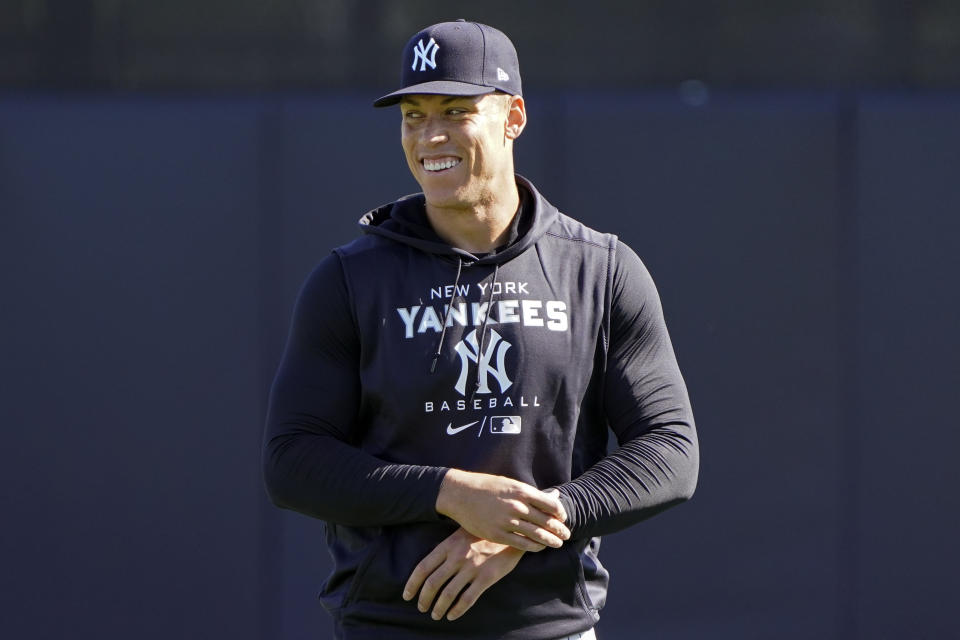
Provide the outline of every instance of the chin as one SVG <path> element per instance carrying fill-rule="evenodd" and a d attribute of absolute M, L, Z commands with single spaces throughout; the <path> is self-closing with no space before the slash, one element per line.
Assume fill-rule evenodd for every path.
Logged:
<path fill-rule="evenodd" d="M 453 198 L 441 199 L 432 199 L 428 197 L 425 202 L 434 208 L 443 209 L 448 209 L 452 210 L 469 208 L 471 207 L 471 203 L 458 199 Z"/>
<path fill-rule="evenodd" d="M 434 207 L 447 208 L 462 208 L 471 206 L 472 202 L 466 195 L 458 190 L 438 189 L 433 189 L 421 185 L 427 203 Z"/>

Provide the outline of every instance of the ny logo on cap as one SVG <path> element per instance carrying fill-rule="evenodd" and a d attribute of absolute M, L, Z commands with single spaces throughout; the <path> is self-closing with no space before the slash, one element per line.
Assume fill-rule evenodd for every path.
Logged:
<path fill-rule="evenodd" d="M 422 39 L 419 41 L 414 50 L 414 58 L 411 70 L 417 70 L 417 62 L 420 61 L 420 66 L 419 71 L 425 71 L 426 66 L 429 65 L 431 69 L 436 69 L 435 57 L 439 46 L 432 37 L 425 47 Z"/>

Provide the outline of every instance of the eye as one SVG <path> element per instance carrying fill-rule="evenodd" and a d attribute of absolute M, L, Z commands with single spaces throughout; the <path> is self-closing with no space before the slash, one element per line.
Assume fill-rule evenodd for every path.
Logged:
<path fill-rule="evenodd" d="M 453 107 L 447 110 L 447 114 L 450 115 L 457 116 L 466 114 L 469 111 L 465 108 L 461 107 Z"/>
<path fill-rule="evenodd" d="M 414 119 L 419 119 L 423 117 L 423 115 L 420 111 L 411 110 L 404 112 L 404 118 L 413 120 Z"/>

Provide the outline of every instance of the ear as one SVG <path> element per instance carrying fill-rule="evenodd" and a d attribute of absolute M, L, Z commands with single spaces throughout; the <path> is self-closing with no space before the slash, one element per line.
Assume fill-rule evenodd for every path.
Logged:
<path fill-rule="evenodd" d="M 511 96 L 508 106 L 507 116 L 505 124 L 505 134 L 507 139 L 514 140 L 518 138 L 524 129 L 526 122 L 526 116 L 524 99 L 520 96 Z"/>

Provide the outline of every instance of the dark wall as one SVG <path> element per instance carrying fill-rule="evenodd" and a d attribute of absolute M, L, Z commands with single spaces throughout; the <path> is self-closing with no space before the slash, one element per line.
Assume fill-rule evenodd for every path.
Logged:
<path fill-rule="evenodd" d="M 960 271 L 960 121 L 956 100 L 911 101 L 896 97 L 882 97 L 865 102 L 862 109 L 857 173 L 861 187 L 856 253 L 858 266 L 857 322 L 854 333 L 858 362 L 856 384 L 851 390 L 857 404 L 856 436 L 857 494 L 857 583 L 853 584 L 859 610 L 863 611 L 863 637 L 922 635 L 945 638 L 956 631 L 946 612 L 953 609 L 953 594 L 960 593 L 955 533 L 960 530 L 960 471 L 955 459 L 959 439 L 956 402 L 960 379 L 960 289 L 956 281 Z"/>
<path fill-rule="evenodd" d="M 960 5 L 954 0 L 777 0 L 738 0 L 734 2 L 673 2 L 662 0 L 553 0 L 546 11 L 543 3 L 508 0 L 419 0 L 410 3 L 391 0 L 173 0 L 152 3 L 117 0 L 4 0 L 0 5 L 0 85 L 25 89 L 121 89 L 125 90 L 216 89 L 266 90 L 368 86 L 382 88 L 395 83 L 399 70 L 397 55 L 408 38 L 426 25 L 459 18 L 480 21 L 502 29 L 518 44 L 525 76 L 542 88 L 672 87 L 694 78 L 716 87 L 809 87 L 960 88 Z"/>
<path fill-rule="evenodd" d="M 720 93 L 698 107 L 667 93 L 547 92 L 528 96 L 531 121 L 518 147 L 518 168 L 565 211 L 600 229 L 616 232 L 640 253 L 656 279 L 700 428 L 703 465 L 694 501 L 604 541 L 603 558 L 613 572 L 611 595 L 599 629 L 602 638 L 812 638 L 941 637 L 953 629 L 950 602 L 960 587 L 953 541 L 958 523 L 958 473 L 950 458 L 960 441 L 952 412 L 960 359 L 956 276 L 960 269 L 960 99 L 954 95 Z M 332 247 L 355 236 L 355 220 L 367 209 L 415 189 L 397 144 L 399 117 L 369 109 L 366 95 L 278 95 L 230 99 L 6 96 L 0 100 L 0 423 L 3 427 L 0 636 L 14 638 L 327 638 L 330 624 L 313 597 L 328 567 L 320 523 L 268 506 L 259 476 L 259 447 L 264 401 L 283 344 L 293 298 L 310 267 Z"/>

